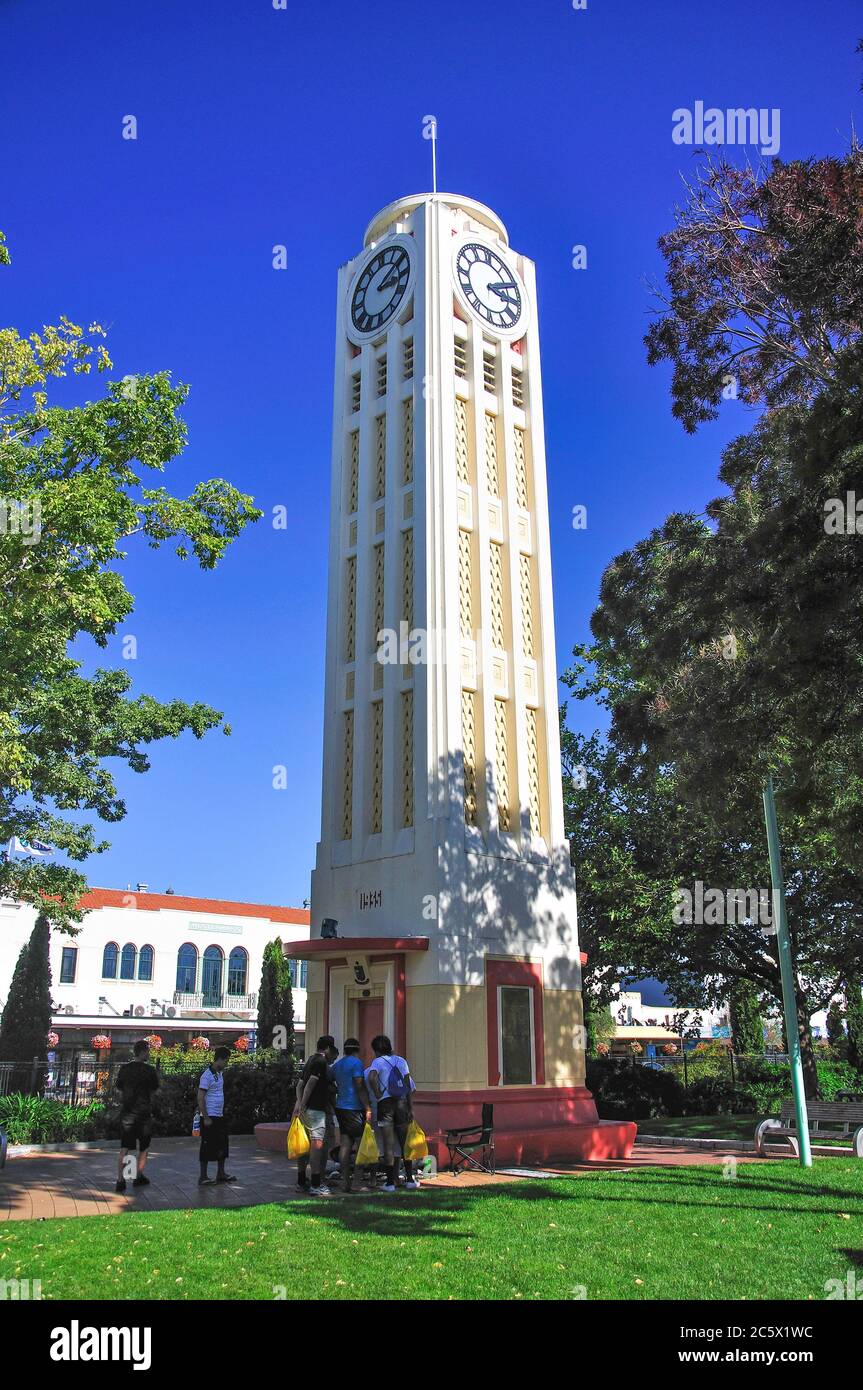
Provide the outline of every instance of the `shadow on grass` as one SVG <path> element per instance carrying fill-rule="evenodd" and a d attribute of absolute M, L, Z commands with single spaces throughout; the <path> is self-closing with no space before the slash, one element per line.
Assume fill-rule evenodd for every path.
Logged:
<path fill-rule="evenodd" d="M 738 1175 L 735 1181 L 723 1177 L 720 1170 L 688 1169 L 641 1169 L 613 1174 L 581 1175 L 545 1181 L 537 1179 L 459 1189 L 427 1186 L 415 1194 L 333 1196 L 329 1199 L 295 1198 L 272 1204 L 287 1218 L 308 1218 L 340 1228 L 349 1234 L 413 1237 L 425 1235 L 461 1240 L 478 1235 L 469 1218 L 478 1215 L 481 1207 L 498 1203 L 578 1203 L 586 1211 L 597 1204 L 614 1205 L 641 1203 L 646 1207 L 683 1211 L 778 1213 L 825 1215 L 827 1201 L 859 1209 L 863 1191 L 831 1184 L 814 1189 L 808 1184 L 780 1178 Z M 716 1200 L 719 1186 L 728 1192 L 727 1200 Z M 244 1210 L 239 1203 L 225 1210 Z M 792 1205 L 782 1199 L 796 1198 Z"/>

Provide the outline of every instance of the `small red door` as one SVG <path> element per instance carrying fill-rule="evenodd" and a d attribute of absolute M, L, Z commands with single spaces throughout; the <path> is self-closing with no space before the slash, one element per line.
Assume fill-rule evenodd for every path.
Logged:
<path fill-rule="evenodd" d="M 360 1044 L 360 1056 L 367 1067 L 375 1057 L 370 1043 L 373 1038 L 383 1032 L 384 999 L 379 997 L 358 1000 L 357 1016 L 358 1024 L 358 1037 Z"/>

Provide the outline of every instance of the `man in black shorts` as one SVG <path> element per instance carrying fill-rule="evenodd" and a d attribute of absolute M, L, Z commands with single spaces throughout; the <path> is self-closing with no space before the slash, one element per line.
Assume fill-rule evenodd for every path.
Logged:
<path fill-rule="evenodd" d="M 149 1047 L 146 1040 L 138 1040 L 133 1049 L 134 1060 L 120 1067 L 115 1084 L 122 1097 L 122 1110 L 120 1120 L 120 1150 L 116 1191 L 125 1192 L 128 1176 L 133 1176 L 133 1186 L 149 1185 L 149 1180 L 144 1174 L 152 1131 L 152 1096 L 160 1084 L 156 1070 L 149 1062 Z"/>
<path fill-rule="evenodd" d="M 336 1085 L 335 1112 L 338 1123 L 340 1136 L 339 1160 L 344 1192 L 352 1191 L 351 1166 L 352 1149 L 362 1138 L 365 1123 L 371 1123 L 371 1109 L 364 1078 L 364 1067 L 359 1055 L 360 1044 L 357 1038 L 347 1038 L 344 1045 L 344 1056 L 332 1065 L 331 1074 Z"/>

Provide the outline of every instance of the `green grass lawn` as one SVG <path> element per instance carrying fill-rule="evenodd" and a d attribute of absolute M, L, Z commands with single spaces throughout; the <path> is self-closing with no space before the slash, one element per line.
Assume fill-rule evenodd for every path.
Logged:
<path fill-rule="evenodd" d="M 537 1299 L 824 1298 L 827 1278 L 845 1279 L 863 1252 L 863 1162 L 837 1158 L 819 1160 L 809 1172 L 785 1161 L 739 1164 L 736 1178 L 723 1177 L 722 1166 L 643 1169 L 457 1190 L 426 1188 L 417 1194 L 292 1201 L 246 1208 L 149 1213 L 9 1223 L 0 1229 L 0 1278 L 40 1279 L 43 1299 L 256 1299 L 324 1297 L 330 1299 Z"/>
<path fill-rule="evenodd" d="M 756 1126 L 765 1116 L 745 1114 L 733 1115 L 682 1116 L 638 1120 L 639 1133 L 646 1135 L 662 1135 L 697 1138 L 739 1139 L 754 1140 Z M 825 1137 L 821 1143 L 850 1148 L 850 1141 Z"/>
<path fill-rule="evenodd" d="M 754 1140 L 756 1125 L 762 1117 L 751 1114 L 738 1115 L 713 1115 L 668 1117 L 638 1120 L 639 1133 L 699 1138 L 728 1138 Z"/>

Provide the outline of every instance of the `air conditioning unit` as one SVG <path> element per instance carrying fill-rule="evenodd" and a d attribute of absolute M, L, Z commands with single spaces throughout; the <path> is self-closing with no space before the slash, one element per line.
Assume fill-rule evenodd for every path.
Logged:
<path fill-rule="evenodd" d="M 167 1017 L 172 1018 L 176 1017 L 177 1011 L 176 1007 L 172 1005 L 168 1005 L 165 1011 Z"/>
<path fill-rule="evenodd" d="M 68 1004 L 64 1006 L 63 1011 L 66 1015 L 70 1015 L 74 1014 L 75 1010 L 73 1005 Z"/>
<path fill-rule="evenodd" d="M 134 1007 L 134 1016 L 139 1018 L 144 1017 L 145 1013 L 144 1006 L 139 1005 Z"/>

